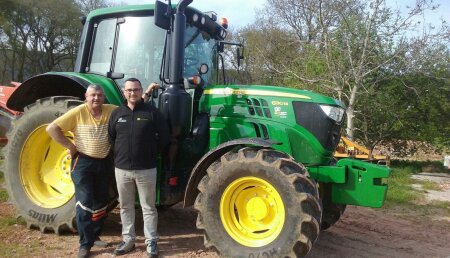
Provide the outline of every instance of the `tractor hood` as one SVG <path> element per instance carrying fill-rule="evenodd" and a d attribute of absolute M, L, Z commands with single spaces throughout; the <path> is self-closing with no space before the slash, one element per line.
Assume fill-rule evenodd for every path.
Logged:
<path fill-rule="evenodd" d="M 289 110 L 283 111 L 286 108 L 293 105 L 292 102 L 298 102 L 315 103 L 321 105 L 328 105 L 345 109 L 344 104 L 340 101 L 320 94 L 305 90 L 301 90 L 290 88 L 273 86 L 253 85 L 219 85 L 207 87 L 204 91 L 200 104 L 200 112 L 211 112 L 210 114 L 219 116 L 223 115 L 228 116 L 239 113 L 240 115 L 247 114 L 251 115 L 259 113 L 260 108 L 261 112 L 274 111 L 270 113 L 280 113 L 282 117 Z"/>

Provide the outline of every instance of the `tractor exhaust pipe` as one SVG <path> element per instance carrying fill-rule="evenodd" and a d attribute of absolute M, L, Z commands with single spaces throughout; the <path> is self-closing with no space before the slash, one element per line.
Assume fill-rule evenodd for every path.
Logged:
<path fill-rule="evenodd" d="M 170 68 L 169 79 L 170 83 L 179 84 L 177 83 L 183 84 L 183 72 L 184 56 L 185 50 L 184 43 L 186 23 L 186 18 L 185 11 L 188 5 L 194 1 L 192 0 L 183 0 L 178 3 L 174 21 L 174 27 L 172 36 L 171 49 L 172 59 L 170 64 Z"/>
<path fill-rule="evenodd" d="M 160 110 L 170 124 L 173 140 L 180 140 L 188 135 L 191 127 L 192 99 L 190 95 L 185 91 L 184 86 L 183 70 L 185 49 L 184 47 L 186 24 L 186 18 L 185 11 L 187 7 L 194 0 L 181 0 L 178 4 L 174 17 L 173 28 L 171 22 L 168 23 L 168 40 L 166 43 L 169 51 L 166 54 L 165 64 L 169 67 L 168 76 L 165 80 L 168 83 L 165 86 L 166 90 L 161 94 L 159 104 Z M 169 3 L 169 8 L 171 8 Z"/>

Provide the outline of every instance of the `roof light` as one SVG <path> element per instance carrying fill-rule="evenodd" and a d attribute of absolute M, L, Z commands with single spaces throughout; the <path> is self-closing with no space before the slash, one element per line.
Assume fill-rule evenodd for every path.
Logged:
<path fill-rule="evenodd" d="M 200 85 L 203 81 L 201 77 L 196 75 L 196 76 L 189 77 L 188 79 L 189 83 L 193 84 L 194 85 Z"/>
<path fill-rule="evenodd" d="M 223 28 L 227 29 L 228 27 L 228 20 L 225 18 L 221 18 L 219 23 Z"/>

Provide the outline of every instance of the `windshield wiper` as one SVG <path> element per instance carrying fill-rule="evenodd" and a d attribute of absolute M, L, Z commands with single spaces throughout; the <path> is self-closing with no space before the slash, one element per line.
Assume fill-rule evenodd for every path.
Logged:
<path fill-rule="evenodd" d="M 192 36 L 187 42 L 185 46 L 186 49 L 196 38 L 201 32 L 198 28 L 196 31 Z"/>

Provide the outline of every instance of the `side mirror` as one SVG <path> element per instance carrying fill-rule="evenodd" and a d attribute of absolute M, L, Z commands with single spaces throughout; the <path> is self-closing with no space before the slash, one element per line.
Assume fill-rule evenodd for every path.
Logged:
<path fill-rule="evenodd" d="M 168 7 L 170 6 L 160 1 L 156 1 L 155 5 L 154 14 L 154 21 L 155 25 L 163 29 L 168 30 L 170 29 L 170 16 L 172 12 L 171 8 Z"/>

